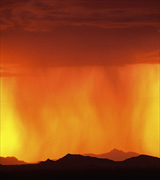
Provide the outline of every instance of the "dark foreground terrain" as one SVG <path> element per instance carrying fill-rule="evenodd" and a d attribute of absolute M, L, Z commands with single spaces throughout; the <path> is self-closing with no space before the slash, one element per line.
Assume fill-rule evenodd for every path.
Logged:
<path fill-rule="evenodd" d="M 75 179 L 79 180 L 98 179 L 98 180 L 103 179 L 128 179 L 132 180 L 142 179 L 148 180 L 160 179 L 160 158 L 153 157 L 144 155 L 141 155 L 137 157 L 133 157 L 129 159 L 122 161 L 117 162 L 107 159 L 101 159 L 93 157 L 78 155 L 73 155 L 69 154 L 56 161 L 49 160 L 49 159 L 43 162 L 36 164 L 12 165 L 0 165 L 0 179 L 3 180 L 31 180 L 48 180 L 52 179 L 56 180 L 61 179 Z"/>

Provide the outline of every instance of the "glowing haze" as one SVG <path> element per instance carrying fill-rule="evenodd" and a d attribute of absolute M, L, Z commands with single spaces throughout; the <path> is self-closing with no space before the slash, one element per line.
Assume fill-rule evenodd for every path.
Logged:
<path fill-rule="evenodd" d="M 159 156 L 159 78 L 158 74 L 159 72 L 158 65 L 130 65 L 122 67 L 78 67 L 54 68 L 46 69 L 46 72 L 37 71 L 33 76 L 8 77 L 2 78 L 1 83 L 2 90 L 1 109 L 1 156 L 13 155 L 21 159 L 29 161 L 43 160 L 47 158 L 58 158 L 64 155 L 68 152 L 73 153 L 81 153 L 90 152 L 97 153 L 106 152 L 115 147 L 127 151 L 132 151 Z"/>
<path fill-rule="evenodd" d="M 133 2 L 128 3 L 123 0 L 116 1 L 104 0 L 99 1 L 93 0 L 80 1 L 78 0 L 55 1 L 43 0 L 37 1 L 33 0 L 25 1 L 17 1 L 1 0 L 1 7 L 1 103 L 1 145 L 0 156 L 14 156 L 19 159 L 29 162 L 33 162 L 49 158 L 56 159 L 61 157 L 68 153 L 92 153 L 99 154 L 107 152 L 115 148 L 125 151 L 132 151 L 160 157 L 159 150 L 159 108 L 160 90 L 159 83 L 160 79 L 159 60 L 159 27 L 158 23 L 159 9 L 159 3 L 155 0 L 151 1 L 136 0 Z"/>

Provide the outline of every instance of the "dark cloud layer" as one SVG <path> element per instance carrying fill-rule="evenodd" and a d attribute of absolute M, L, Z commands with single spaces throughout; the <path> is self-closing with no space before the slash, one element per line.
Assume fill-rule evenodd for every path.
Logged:
<path fill-rule="evenodd" d="M 7 0 L 1 0 L 1 28 L 2 30 L 10 28 L 12 29 L 19 28 L 24 29 L 30 31 L 47 31 L 52 29 L 57 26 L 63 25 L 82 26 L 96 26 L 106 28 L 123 28 L 137 26 L 149 26 L 158 27 L 159 19 L 159 1 L 157 0 L 150 1 L 142 0 L 129 1 L 123 0 L 118 0 L 114 1 L 108 0 L 62 0 L 61 1 L 57 0 L 27 0 L 29 1 L 21 0 L 13 0 L 15 1 Z"/>
<path fill-rule="evenodd" d="M 65 66 L 105 66 L 112 65 L 119 66 L 129 64 L 146 63 L 155 64 L 159 63 L 159 4 L 160 6 L 159 0 L 130 0 L 60 0 L 1 0 L 0 12 L 1 34 L 1 63 L 7 65 L 18 65 L 30 67 L 42 67 Z M 2 71 L 1 76 L 12 76 L 12 73 L 17 73 L 12 66 L 12 69 Z"/>

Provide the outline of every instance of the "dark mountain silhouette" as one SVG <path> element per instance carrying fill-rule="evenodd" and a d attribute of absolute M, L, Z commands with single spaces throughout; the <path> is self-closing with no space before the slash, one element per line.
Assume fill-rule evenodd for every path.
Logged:
<path fill-rule="evenodd" d="M 84 156 L 76 154 L 75 155 L 71 154 L 67 154 L 67 155 L 63 157 L 56 161 L 53 161 L 49 159 L 36 164 L 12 165 L 0 165 L 0 179 L 32 179 L 36 180 L 49 179 L 84 179 L 82 180 L 89 179 L 122 179 L 120 178 L 127 179 L 159 179 L 160 175 L 160 158 L 144 155 L 140 155 L 136 157 L 133 157 L 123 161 L 115 161 L 107 159 L 102 159 L 94 157 Z"/>
<path fill-rule="evenodd" d="M 55 165 L 55 161 L 48 159 L 46 161 L 42 161 L 37 164 L 41 167 L 43 168 L 41 169 L 46 168 L 46 169 L 53 168 Z"/>
<path fill-rule="evenodd" d="M 18 158 L 12 157 L 0 157 L 0 164 L 5 165 L 15 165 L 26 164 L 26 162 L 16 159 Z"/>
<path fill-rule="evenodd" d="M 39 164 L 47 165 L 51 166 L 50 165 L 54 166 L 54 168 L 61 168 L 70 169 L 74 168 L 74 169 L 78 168 L 83 169 L 102 168 L 106 169 L 107 168 L 111 169 L 114 168 L 148 168 L 152 167 L 156 168 L 160 168 L 160 158 L 146 155 L 140 155 L 136 157 L 132 157 L 123 161 L 115 161 L 107 159 L 94 157 L 80 155 L 78 154 L 67 154 L 67 155 L 61 158 L 56 161 L 53 161 L 48 159 L 45 161 L 40 162 Z"/>
<path fill-rule="evenodd" d="M 97 157 L 84 156 L 77 154 L 67 154 L 67 155 L 63 157 L 56 161 L 58 167 L 62 167 L 66 169 L 66 168 L 71 169 L 88 169 L 103 168 L 105 164 L 105 167 L 111 167 L 113 165 L 113 161 L 112 160 L 96 158 Z"/>
<path fill-rule="evenodd" d="M 94 154 L 90 153 L 82 155 L 84 156 L 87 156 L 100 158 L 113 160 L 116 161 L 121 161 L 125 160 L 129 158 L 138 156 L 139 154 L 132 152 L 127 152 L 127 153 L 120 150 L 114 149 L 113 150 L 107 153 L 99 154 Z M 15 165 L 26 164 L 26 162 L 16 159 L 18 158 L 12 157 L 0 157 L 0 164 L 5 165 Z M 72 154 L 69 154 L 65 156 L 67 156 L 67 157 Z M 42 163 L 46 162 L 44 161 L 40 162 Z"/>
<path fill-rule="evenodd" d="M 55 161 L 48 159 L 45 161 L 40 161 L 39 164 L 44 164 L 51 165 L 55 163 Z"/>
<path fill-rule="evenodd" d="M 140 154 L 133 152 L 124 152 L 120 150 L 116 149 L 113 149 L 113 150 L 107 153 L 99 154 L 91 154 L 93 153 L 84 154 L 84 156 L 89 156 L 93 157 L 102 158 L 110 159 L 116 161 L 121 161 L 125 160 L 129 158 L 138 156 Z"/>
<path fill-rule="evenodd" d="M 133 157 L 120 162 L 119 164 L 129 168 L 129 167 L 136 168 L 160 168 L 160 158 L 155 157 L 146 155 L 140 155 L 137 157 Z"/>

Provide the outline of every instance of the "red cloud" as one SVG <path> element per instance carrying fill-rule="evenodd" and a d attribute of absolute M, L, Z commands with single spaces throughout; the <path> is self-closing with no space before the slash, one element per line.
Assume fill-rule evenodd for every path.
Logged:
<path fill-rule="evenodd" d="M 34 1 L 36 0 L 24 1 L 8 1 L 2 0 L 1 17 L 2 24 L 2 29 L 13 28 L 20 27 L 28 31 L 48 31 L 59 25 L 84 26 L 96 26 L 104 28 L 124 28 L 138 26 L 151 26 L 158 27 L 159 19 L 159 15 L 158 2 L 154 0 L 153 2 L 143 0 L 131 2 L 129 1 L 127 2 L 123 0 L 119 1 L 104 0 L 98 1 L 93 0 L 93 1 L 88 0 L 86 1 L 72 0 L 60 1 L 56 0 L 52 1 L 46 0 Z"/>

